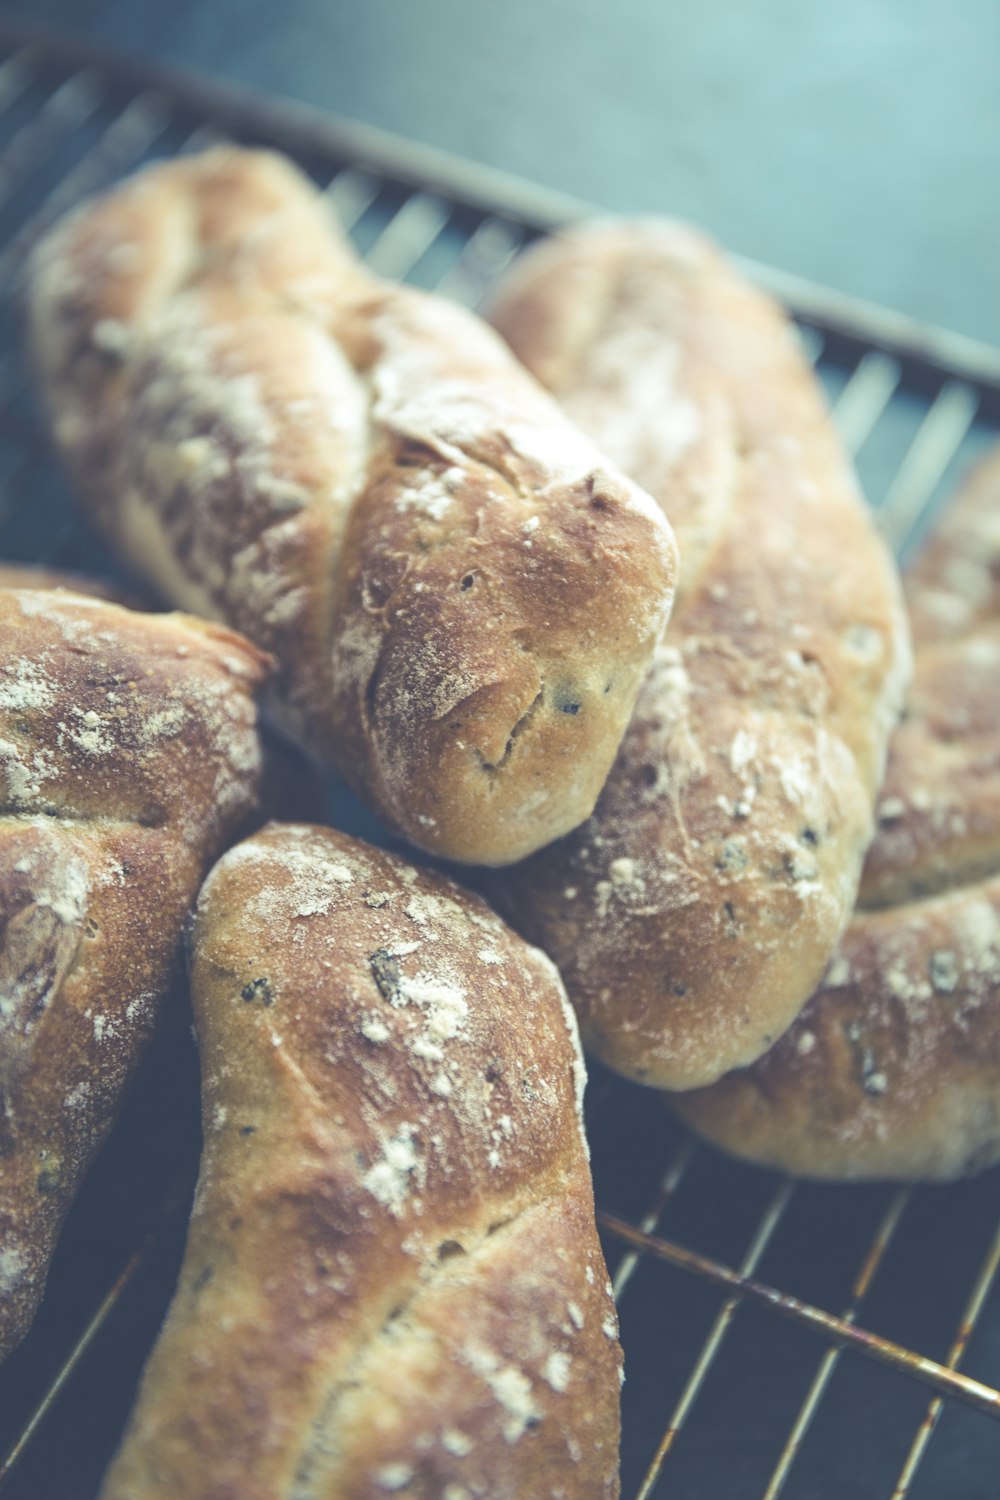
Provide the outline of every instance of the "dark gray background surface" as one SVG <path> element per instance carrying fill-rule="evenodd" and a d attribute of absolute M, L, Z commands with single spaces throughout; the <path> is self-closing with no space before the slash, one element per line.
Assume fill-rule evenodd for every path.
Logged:
<path fill-rule="evenodd" d="M 1000 0 L 704 0 L 696 5 L 657 0 L 323 0 L 0 0 L 0 13 L 100 40 L 162 62 L 210 71 L 376 124 L 523 175 L 612 209 L 668 212 L 693 218 L 743 254 L 1000 345 Z"/>

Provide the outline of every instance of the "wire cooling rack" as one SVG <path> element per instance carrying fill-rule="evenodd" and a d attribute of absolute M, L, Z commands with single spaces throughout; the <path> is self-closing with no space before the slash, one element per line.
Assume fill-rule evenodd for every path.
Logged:
<path fill-rule="evenodd" d="M 688 1138 L 655 1096 L 594 1067 L 587 1101 L 597 1199 L 627 1350 L 622 1478 L 624 1500 L 671 1496 L 681 1500 L 994 1500 L 1000 1493 L 1000 1174 L 936 1189 L 802 1184 L 737 1164 Z M 375 131 L 219 84 L 165 73 L 0 23 L 0 556 L 113 573 L 115 567 L 71 511 L 32 402 L 17 321 L 23 258 L 39 234 L 76 200 L 150 159 L 230 139 L 281 146 L 322 185 L 372 267 L 475 304 L 525 241 L 590 210 L 571 200 Z M 177 1273 L 197 1161 L 197 1064 L 179 993 L 165 1017 L 119 1123 L 73 1209 L 54 1262 L 45 1302 L 30 1336 L 0 1370 L 0 1500 L 91 1500 L 118 1436 Z M 883 528 L 900 554 L 928 522 L 963 466 L 996 435 L 1000 416 L 1000 352 L 753 264 L 748 272 L 783 299 L 797 320 Z"/>

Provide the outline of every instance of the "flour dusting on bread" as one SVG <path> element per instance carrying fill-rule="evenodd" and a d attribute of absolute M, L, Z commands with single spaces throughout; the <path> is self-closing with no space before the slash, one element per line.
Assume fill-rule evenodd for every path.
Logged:
<path fill-rule="evenodd" d="M 578 1108 L 581 1068 L 575 1031 L 555 969 L 459 887 L 327 829 L 273 824 L 220 860 L 202 892 L 195 929 L 193 980 L 204 1087 L 205 1154 L 180 1287 L 104 1497 L 178 1492 L 194 1472 L 221 1485 L 252 1474 L 260 1495 L 282 1492 L 279 1474 L 296 1473 L 295 1495 L 384 1490 L 545 1493 L 555 1472 L 573 1500 L 611 1500 L 617 1489 L 617 1351 L 614 1312 L 598 1247 Z M 223 1411 L 237 1438 L 224 1452 L 214 1437 Z"/>

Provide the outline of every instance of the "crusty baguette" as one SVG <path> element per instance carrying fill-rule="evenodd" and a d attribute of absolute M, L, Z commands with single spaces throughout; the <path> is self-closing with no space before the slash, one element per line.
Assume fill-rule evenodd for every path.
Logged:
<path fill-rule="evenodd" d="M 205 868 L 255 808 L 259 762 L 253 695 L 265 672 L 261 653 L 232 632 L 179 616 L 145 616 L 71 593 L 3 590 L 0 594 L 0 1358 L 22 1338 L 40 1299 L 56 1234 L 82 1175 L 109 1126 L 167 984 L 178 939 Z"/>
<path fill-rule="evenodd" d="M 674 615 L 595 813 L 577 832 L 496 880 L 491 889 L 516 925 L 556 959 L 579 1014 L 586 1042 L 611 1066 L 642 1082 L 678 1089 L 705 1083 L 761 1054 L 789 1024 L 814 989 L 851 913 L 891 728 L 897 716 L 910 661 L 895 568 L 878 539 L 793 330 L 769 300 L 748 286 L 702 238 L 675 225 L 640 223 L 585 227 L 528 254 L 494 307 L 493 318 L 517 352 L 588 432 L 670 511 L 681 547 L 682 571 Z"/>
<path fill-rule="evenodd" d="M 790 1031 L 752 1068 L 732 1074 L 711 1088 L 677 1098 L 676 1108 L 696 1129 L 735 1153 L 805 1175 L 825 1177 L 953 1178 L 1000 1161 L 1000 592 L 981 592 L 974 609 L 963 614 L 969 558 L 987 562 L 1000 506 L 1000 463 L 975 471 L 907 583 L 919 630 L 916 674 L 907 716 L 893 737 L 877 836 L 867 858 L 859 908 L 820 988 Z M 984 543 L 977 550 L 972 541 L 981 528 Z"/>
<path fill-rule="evenodd" d="M 483 904 L 447 881 L 328 829 L 273 824 L 223 857 L 202 890 L 194 928 L 192 987 L 203 1075 L 204 1155 L 179 1288 L 143 1380 L 137 1407 L 101 1494 L 110 1500 L 375 1500 L 394 1492 L 421 1500 L 458 1496 L 497 1500 L 600 1500 L 617 1495 L 619 1352 L 614 1311 L 597 1237 L 579 1108 L 584 1076 L 573 1017 L 552 964 L 513 935 Z"/>
<path fill-rule="evenodd" d="M 495 864 L 516 859 L 572 828 L 590 812 L 615 754 L 672 598 L 676 559 L 672 533 L 650 498 L 610 467 L 478 319 L 436 297 L 373 279 L 339 237 L 322 200 L 292 166 L 266 154 L 221 150 L 152 168 L 57 227 L 36 256 L 32 294 L 33 338 L 56 437 L 89 510 L 130 564 L 175 603 L 238 627 L 279 660 L 275 689 L 284 719 L 416 844 L 454 859 Z"/>

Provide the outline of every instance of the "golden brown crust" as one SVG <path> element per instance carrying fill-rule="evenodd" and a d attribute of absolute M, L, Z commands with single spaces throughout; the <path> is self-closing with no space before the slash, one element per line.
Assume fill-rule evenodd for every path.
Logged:
<path fill-rule="evenodd" d="M 261 653 L 231 632 L 179 616 L 144 617 L 101 601 L 61 592 L 2 590 L 0 594 L 0 1222 L 0 1356 L 21 1339 L 40 1299 L 55 1237 L 80 1179 L 109 1125 L 166 987 L 177 941 L 206 865 L 254 808 L 259 760 L 253 694 L 265 673 Z"/>
<path fill-rule="evenodd" d="M 908 665 L 905 623 L 892 563 L 878 540 L 793 331 L 772 303 L 743 283 L 704 239 L 675 225 L 643 223 L 584 227 L 528 256 L 493 312 L 517 352 L 589 433 L 670 511 L 683 557 L 677 607 L 594 815 L 576 832 L 494 882 L 505 911 L 559 964 L 589 1045 L 613 1067 L 641 1081 L 673 1088 L 695 1087 L 757 1057 L 788 1026 L 815 986 L 851 913 L 890 728 L 897 717 Z"/>
<path fill-rule="evenodd" d="M 330 830 L 273 824 L 222 859 L 202 891 L 195 928 L 193 988 L 203 1072 L 204 1157 L 179 1290 L 146 1373 L 133 1421 L 101 1494 L 104 1500 L 257 1500 L 382 1499 L 388 1492 L 436 1500 L 450 1493 L 504 1500 L 617 1496 L 618 1350 L 614 1312 L 596 1234 L 578 1105 L 582 1074 L 573 1020 L 550 962 L 512 935 L 484 905 L 451 884 Z"/>
<path fill-rule="evenodd" d="M 377 281 L 353 260 L 312 188 L 288 164 L 262 154 L 226 150 L 157 167 L 67 221 L 41 248 L 34 274 L 32 329 L 57 437 L 93 513 L 128 560 L 173 601 L 235 625 L 279 659 L 276 691 L 285 719 L 417 844 L 453 858 L 503 864 L 564 833 L 589 813 L 613 759 L 672 598 L 676 559 L 672 535 L 650 498 L 608 466 L 483 324 L 437 298 Z"/>
<path fill-rule="evenodd" d="M 803 1174 L 824 1177 L 949 1178 L 981 1169 L 1000 1159 L 1000 598 L 963 616 L 962 599 L 947 607 L 948 587 L 963 588 L 977 524 L 988 534 L 1000 504 L 1000 464 L 993 460 L 972 474 L 906 587 L 920 623 L 917 671 L 906 718 L 892 738 L 887 778 L 879 806 L 879 830 L 866 861 L 861 904 L 882 909 L 856 913 L 820 989 L 789 1032 L 756 1065 L 675 1101 L 677 1111 L 705 1136 L 742 1156 Z M 964 618 L 970 633 L 957 634 Z"/>

